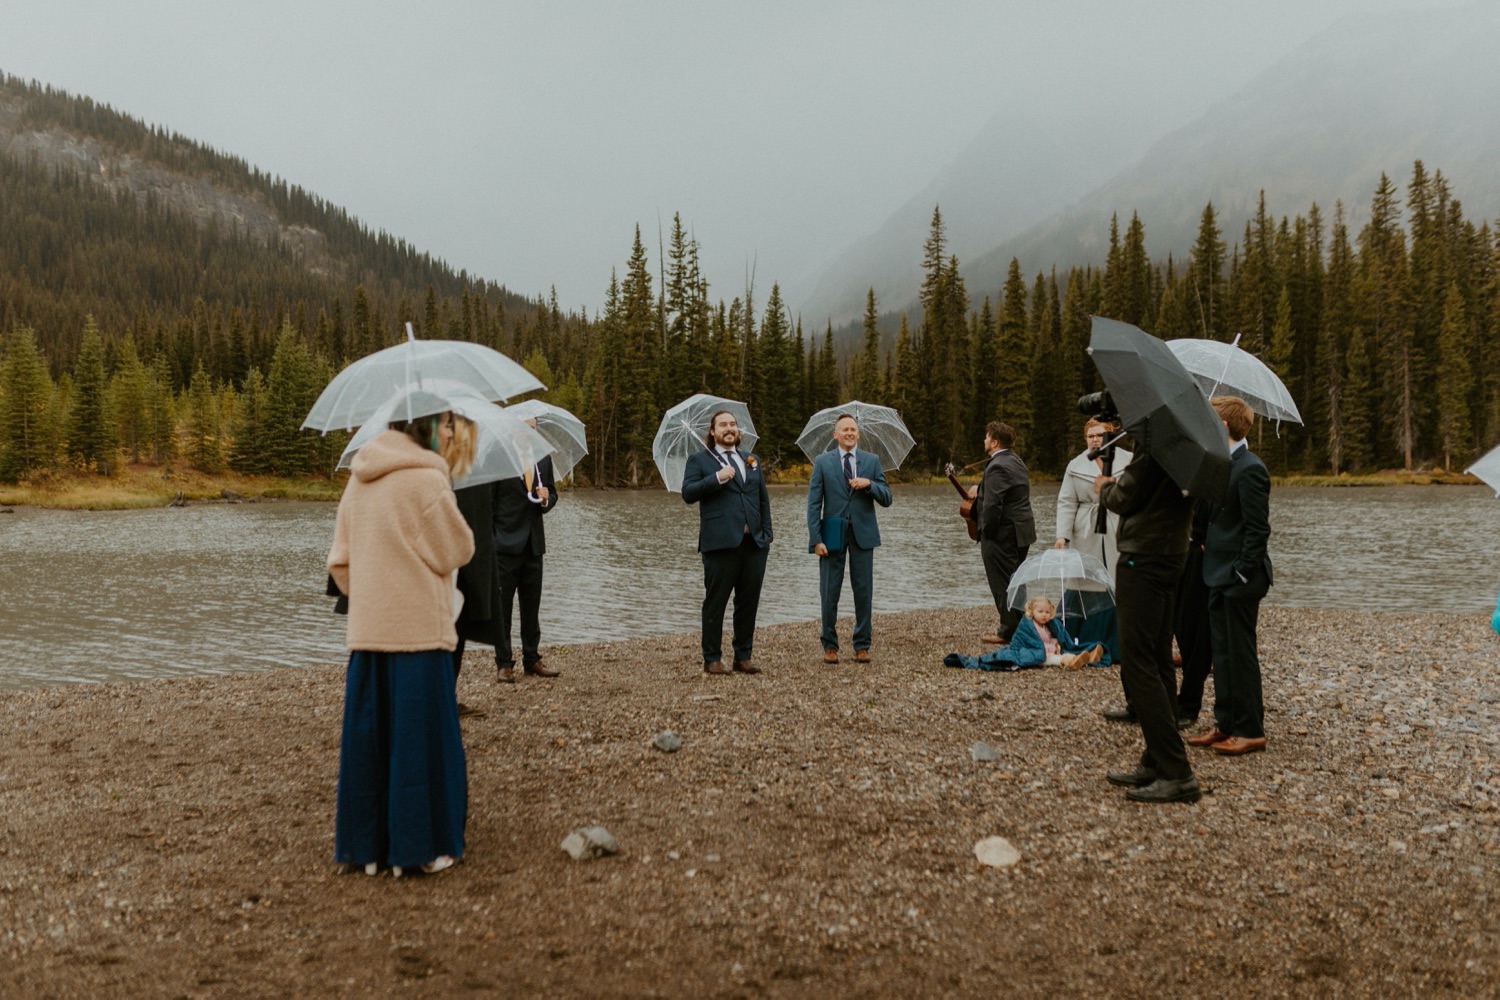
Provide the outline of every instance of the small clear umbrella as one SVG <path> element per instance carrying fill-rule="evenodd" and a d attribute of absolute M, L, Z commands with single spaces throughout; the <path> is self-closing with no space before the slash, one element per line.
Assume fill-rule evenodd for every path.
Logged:
<path fill-rule="evenodd" d="M 1023 608 L 1028 600 L 1037 596 L 1047 596 L 1056 604 L 1059 616 L 1087 617 L 1114 606 L 1113 585 L 1110 572 L 1098 558 L 1070 547 L 1061 549 L 1049 548 L 1023 561 L 1013 574 L 1007 592 L 1007 602 L 1011 608 Z"/>
<path fill-rule="evenodd" d="M 1497 498 L 1500 498 L 1500 446 L 1496 446 L 1465 470 L 1466 474 L 1474 475 L 1491 488 L 1495 490 Z"/>
<path fill-rule="evenodd" d="M 837 421 L 843 415 L 853 416 L 861 429 L 857 447 L 877 455 L 884 470 L 897 469 L 914 446 L 914 439 L 896 410 L 890 407 L 856 401 L 818 411 L 808 421 L 795 443 L 811 459 L 837 446 L 831 434 Z"/>
<path fill-rule="evenodd" d="M 488 400 L 503 400 L 546 387 L 519 363 L 487 346 L 462 341 L 418 340 L 407 323 L 407 341 L 356 360 L 334 377 L 316 400 L 302 426 L 325 432 L 351 429 L 363 424 L 396 393 L 409 388 L 424 388 L 430 380 L 439 379 L 460 382 Z M 402 419 L 412 419 L 421 414 L 403 414 Z"/>
<path fill-rule="evenodd" d="M 413 419 L 404 415 L 410 407 L 424 411 L 414 416 L 449 411 L 464 416 L 476 424 L 475 454 L 473 465 L 466 475 L 454 481 L 455 488 L 520 477 L 541 458 L 552 452 L 552 446 L 542 435 L 509 409 L 500 407 L 463 386 L 437 379 L 438 387 L 392 395 L 359 429 L 341 455 L 337 468 L 349 468 L 357 451 L 385 429 L 391 420 Z M 408 398 L 414 395 L 419 397 L 414 404 Z"/>
<path fill-rule="evenodd" d="M 669 492 L 681 492 L 687 458 L 696 452 L 708 449 L 706 438 L 711 416 L 720 409 L 734 413 L 740 431 L 742 451 L 750 452 L 758 438 L 746 404 L 716 396 L 699 393 L 666 410 L 653 442 L 653 459 Z"/>
<path fill-rule="evenodd" d="M 568 410 L 539 400 L 526 400 L 506 407 L 507 412 L 522 419 L 535 419 L 537 432 L 551 444 L 554 475 L 560 479 L 568 475 L 588 452 L 584 423 Z"/>
<path fill-rule="evenodd" d="M 1296 404 L 1280 378 L 1260 359 L 1238 347 L 1238 334 L 1232 344 L 1213 340 L 1188 338 L 1166 341 L 1167 346 L 1192 376 L 1206 396 L 1235 395 L 1243 398 L 1253 411 L 1269 419 L 1302 423 Z"/>

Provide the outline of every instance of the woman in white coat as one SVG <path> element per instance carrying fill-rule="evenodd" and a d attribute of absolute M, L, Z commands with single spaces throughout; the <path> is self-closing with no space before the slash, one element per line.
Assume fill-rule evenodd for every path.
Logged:
<path fill-rule="evenodd" d="M 1070 461 L 1064 473 L 1056 508 L 1056 548 L 1072 547 L 1101 560 L 1113 576 L 1117 557 L 1115 538 L 1119 518 L 1117 514 L 1105 512 L 1104 531 L 1099 531 L 1100 499 L 1094 488 L 1095 479 L 1105 472 L 1103 457 L 1090 459 L 1087 450 L 1101 446 L 1117 432 L 1112 425 L 1090 418 L 1084 429 L 1087 448 Z M 1117 662 L 1118 651 L 1114 612 L 1097 613 L 1085 619 L 1066 609 L 1065 627 L 1081 641 L 1104 642 L 1111 662 Z M 1117 475 L 1130 461 L 1131 453 L 1117 446 L 1108 473 Z"/>

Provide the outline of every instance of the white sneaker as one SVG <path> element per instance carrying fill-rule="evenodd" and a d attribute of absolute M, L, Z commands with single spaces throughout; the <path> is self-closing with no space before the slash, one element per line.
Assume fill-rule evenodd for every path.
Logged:
<path fill-rule="evenodd" d="M 368 863 L 364 867 L 364 871 L 366 875 L 373 876 L 378 874 L 378 863 L 373 861 Z"/>
<path fill-rule="evenodd" d="M 452 856 L 438 856 L 432 861 L 422 865 L 422 871 L 427 874 L 434 874 L 451 867 L 455 864 L 455 860 Z"/>

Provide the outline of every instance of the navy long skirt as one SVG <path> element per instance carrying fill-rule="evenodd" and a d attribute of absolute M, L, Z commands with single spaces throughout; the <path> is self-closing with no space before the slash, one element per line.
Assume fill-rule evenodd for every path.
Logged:
<path fill-rule="evenodd" d="M 466 764 L 458 722 L 451 652 L 435 650 L 410 653 L 352 652 L 348 663 L 337 795 L 335 861 L 362 866 L 372 861 L 391 866 L 416 867 L 443 855 L 461 857 L 467 806 Z"/>

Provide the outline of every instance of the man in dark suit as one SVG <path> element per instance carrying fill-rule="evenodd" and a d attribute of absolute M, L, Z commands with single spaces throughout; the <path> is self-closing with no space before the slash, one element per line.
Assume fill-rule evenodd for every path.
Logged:
<path fill-rule="evenodd" d="M 1259 604 L 1272 584 L 1272 564 L 1268 553 L 1270 477 L 1262 461 L 1249 450 L 1244 438 L 1253 425 L 1254 413 L 1241 398 L 1218 397 L 1210 401 L 1226 426 L 1231 452 L 1231 467 L 1227 497 L 1211 513 L 1204 546 L 1203 581 L 1209 587 L 1208 611 L 1215 685 L 1214 729 L 1188 740 L 1190 745 L 1211 747 L 1220 754 L 1234 756 L 1265 750 L 1262 686 L 1256 634 Z"/>
<path fill-rule="evenodd" d="M 500 592 L 500 615 L 496 649 L 499 681 L 514 683 L 514 655 L 511 640 L 511 619 L 515 598 L 519 595 L 523 671 L 527 674 L 542 677 L 557 677 L 559 672 L 544 665 L 539 651 L 540 635 L 539 611 L 543 584 L 543 560 L 546 550 L 543 516 L 556 506 L 557 500 L 551 457 L 546 456 L 524 470 L 523 476 L 498 482 L 494 492 L 493 535 Z"/>
<path fill-rule="evenodd" d="M 734 596 L 732 647 L 734 655 L 733 671 L 752 675 L 761 672 L 752 662 L 755 623 L 772 534 L 771 511 L 766 483 L 755 456 L 741 452 L 737 420 L 731 412 L 720 410 L 711 417 L 706 449 L 688 457 L 681 491 L 686 504 L 699 503 L 700 527 L 698 546 L 704 566 L 705 596 L 702 607 L 702 652 L 705 673 L 720 675 L 731 673 L 722 660 L 723 617 L 730 595 Z"/>
<path fill-rule="evenodd" d="M 837 663 L 839 646 L 836 623 L 847 558 L 855 606 L 855 621 L 852 640 L 856 661 L 869 662 L 872 631 L 873 549 L 881 544 L 874 505 L 889 507 L 893 498 L 877 455 L 857 448 L 860 430 L 854 417 L 845 413 L 836 420 L 832 435 L 838 447 L 818 455 L 813 464 L 807 503 L 809 551 L 819 556 L 822 626 L 820 638 L 826 663 Z M 822 538 L 822 520 L 828 516 L 846 519 L 845 548 L 832 553 Z"/>
<path fill-rule="evenodd" d="M 1025 463 L 1013 450 L 1015 430 L 1002 421 L 992 421 L 987 425 L 984 446 L 990 456 L 970 512 L 977 517 L 980 529 L 980 548 L 987 579 L 999 614 L 999 625 L 995 634 L 984 639 L 1002 644 L 1007 644 L 1022 616 L 1020 610 L 1008 606 L 1007 593 L 1012 576 L 1036 538 L 1035 522 L 1029 494 L 1029 475 Z"/>

